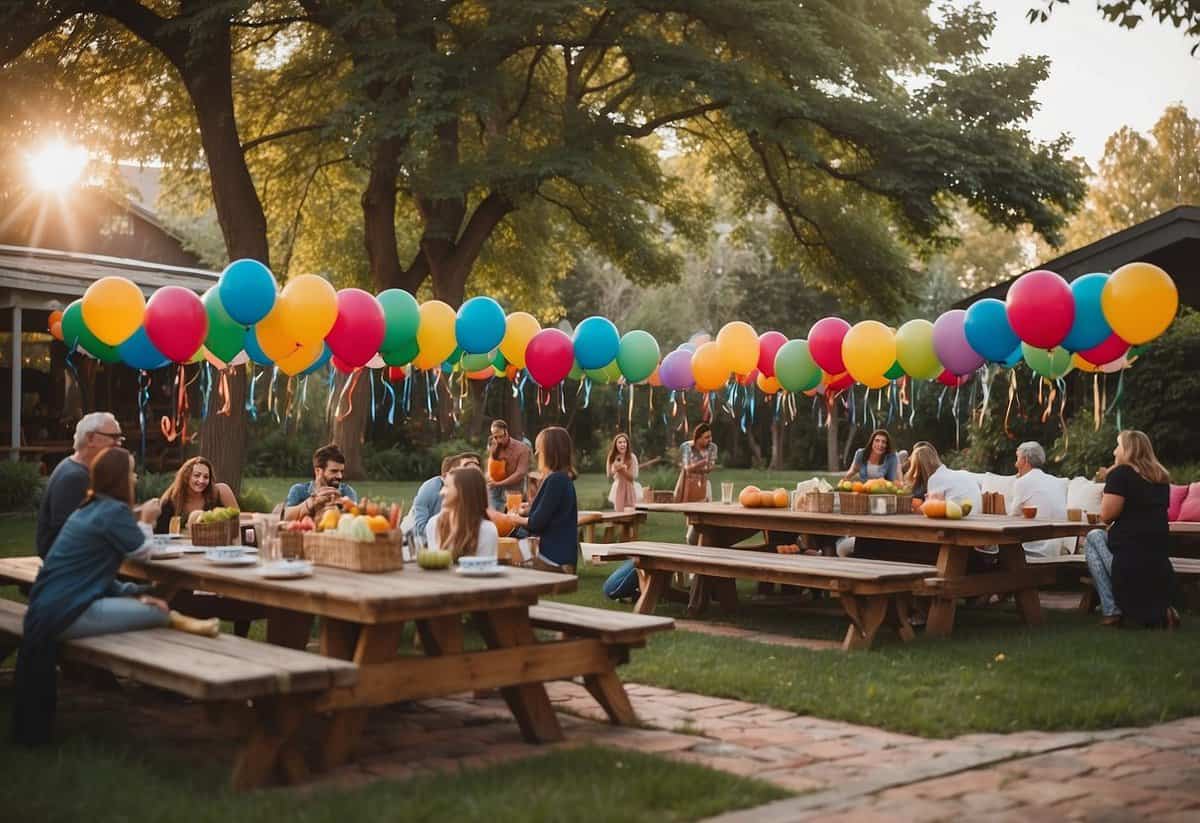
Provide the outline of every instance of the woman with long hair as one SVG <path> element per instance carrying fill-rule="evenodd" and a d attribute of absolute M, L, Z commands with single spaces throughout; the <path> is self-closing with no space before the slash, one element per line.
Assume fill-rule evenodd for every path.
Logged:
<path fill-rule="evenodd" d="M 691 440 L 680 444 L 680 472 L 675 491 L 675 502 L 688 502 L 707 501 L 712 499 L 712 489 L 709 476 L 716 467 L 717 455 L 717 448 L 713 440 L 711 426 L 705 422 L 700 422 L 693 430 Z"/>
<path fill-rule="evenodd" d="M 618 513 L 634 507 L 640 496 L 640 487 L 637 481 L 639 472 L 637 456 L 633 451 L 629 436 L 624 433 L 618 433 L 613 440 L 606 461 L 606 474 L 613 481 L 608 498 Z"/>
<path fill-rule="evenodd" d="M 449 471 L 441 491 L 442 503 L 440 511 L 426 524 L 426 541 L 429 548 L 449 551 L 455 560 L 464 555 L 487 557 L 497 557 L 499 535 L 497 528 L 487 515 L 488 497 L 486 481 L 478 466 L 465 466 Z"/>
<path fill-rule="evenodd" d="M 193 633 L 216 637 L 220 626 L 216 619 L 198 620 L 170 610 L 164 601 L 146 594 L 152 587 L 116 581 L 117 572 L 124 559 L 144 556 L 152 546 L 151 526 L 160 513 L 158 501 L 150 500 L 142 508 L 139 521 L 133 513 L 135 478 L 133 456 L 123 448 L 113 447 L 102 451 L 90 465 L 89 486 L 83 505 L 68 518 L 50 550 L 30 592 L 17 668 L 13 731 L 15 741 L 31 745 L 50 740 L 56 704 L 56 657 L 58 641 L 97 635 L 166 626 Z"/>
<path fill-rule="evenodd" d="M 574 467 L 572 438 L 565 428 L 554 426 L 542 430 L 534 441 L 542 480 L 535 498 L 529 507 L 527 516 L 519 515 L 511 517 L 514 522 L 527 528 L 529 533 L 539 537 L 539 551 L 532 559 L 533 568 L 574 574 L 579 551 L 578 532 L 578 509 L 574 480 L 577 475 Z"/>
<path fill-rule="evenodd" d="M 879 428 L 873 431 L 867 439 L 867 445 L 855 452 L 852 462 L 843 479 L 864 481 L 880 478 L 894 482 L 898 480 L 900 475 L 898 454 L 894 451 L 890 436 L 886 429 Z"/>
<path fill-rule="evenodd" d="M 189 518 L 196 513 L 211 510 L 220 506 L 237 508 L 236 496 L 228 485 L 216 481 L 212 464 L 206 457 L 198 456 L 186 460 L 177 472 L 172 483 L 159 499 L 161 510 L 154 531 L 161 534 L 169 532 L 171 519 L 178 516 L 183 524 L 189 523 Z"/>
<path fill-rule="evenodd" d="M 968 473 L 952 469 L 942 463 L 936 449 L 930 443 L 920 442 L 913 449 L 909 459 L 910 463 L 909 471 L 905 478 L 905 483 L 913 489 L 914 507 L 927 496 L 959 502 L 968 499 L 975 511 L 982 511 L 982 496 L 979 486 Z"/>
<path fill-rule="evenodd" d="M 1115 626 L 1124 624 L 1157 627 L 1178 625 L 1179 617 L 1170 604 L 1174 588 L 1174 573 L 1169 557 L 1169 529 L 1167 517 L 1170 476 L 1157 459 L 1149 437 L 1141 431 L 1123 430 L 1118 434 L 1113 467 L 1107 471 L 1100 511 L 1101 519 L 1110 526 L 1088 532 L 1084 554 L 1102 606 L 1104 625 Z"/>

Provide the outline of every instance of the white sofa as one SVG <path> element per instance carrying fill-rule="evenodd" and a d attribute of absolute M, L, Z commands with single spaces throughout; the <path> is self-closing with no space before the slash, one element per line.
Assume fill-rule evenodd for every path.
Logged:
<path fill-rule="evenodd" d="M 1078 508 L 1085 512 L 1098 512 L 1104 484 L 1094 482 L 1084 477 L 1069 478 L 1055 478 L 1060 482 L 1066 508 Z M 1007 506 L 1013 498 L 1013 485 L 1016 479 L 1015 475 L 1009 476 L 967 471 L 980 486 L 981 492 L 997 492 L 1003 495 Z M 1075 554 L 1077 541 L 1073 538 L 1063 538 L 1062 543 L 1062 554 Z"/>

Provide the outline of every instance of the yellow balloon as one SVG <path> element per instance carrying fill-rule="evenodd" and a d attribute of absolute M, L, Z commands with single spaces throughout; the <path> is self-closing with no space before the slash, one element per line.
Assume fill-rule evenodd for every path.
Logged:
<path fill-rule="evenodd" d="M 286 300 L 288 307 L 281 320 L 296 341 L 304 343 L 322 341 L 332 328 L 337 318 L 338 310 L 336 291 L 331 283 L 323 277 L 309 274 L 290 279 L 281 291 L 280 298 Z"/>
<path fill-rule="evenodd" d="M 897 353 L 895 335 L 886 325 L 877 321 L 869 320 L 856 324 L 846 333 L 842 343 L 842 357 L 848 373 L 857 381 L 873 388 L 878 388 L 889 382 L 881 376 L 896 362 Z"/>
<path fill-rule="evenodd" d="M 82 299 L 82 316 L 87 328 L 102 342 L 111 346 L 116 346 L 128 340 L 142 325 L 145 311 L 145 298 L 138 286 L 125 277 L 107 276 L 98 280 L 88 287 Z"/>
<path fill-rule="evenodd" d="M 266 355 L 277 364 L 293 355 L 302 345 L 301 341 L 297 340 L 289 327 L 288 319 L 292 310 L 289 301 L 281 293 L 268 315 L 255 325 L 255 333 L 259 346 Z"/>
<path fill-rule="evenodd" d="M 692 359 L 692 366 L 696 389 L 703 392 L 719 390 L 730 378 L 730 368 L 727 361 L 720 350 L 719 343 L 713 341 L 701 345 L 694 353 Z"/>
<path fill-rule="evenodd" d="M 715 342 L 730 371 L 743 375 L 748 374 L 756 368 L 759 355 L 759 344 L 758 337 L 752 326 L 742 321 L 733 321 L 723 326 L 718 334 Z"/>
<path fill-rule="evenodd" d="M 313 341 L 303 343 L 291 354 L 280 360 L 276 360 L 275 365 L 288 376 L 294 376 L 302 372 L 314 363 L 323 354 L 324 346 L 323 337 Z"/>
<path fill-rule="evenodd" d="M 531 315 L 525 312 L 515 312 L 508 315 L 505 335 L 499 347 L 501 353 L 509 364 L 515 365 L 518 369 L 525 368 L 525 351 L 530 341 L 541 329 L 539 321 Z"/>
<path fill-rule="evenodd" d="M 1171 277 L 1158 266 L 1143 262 L 1133 262 L 1118 268 L 1107 280 L 1101 294 L 1101 308 L 1106 321 L 1119 337 L 1132 345 L 1141 345 L 1159 336 L 1170 326 L 1178 309 L 1178 291 Z"/>
<path fill-rule="evenodd" d="M 413 362 L 418 369 L 429 369 L 438 366 L 452 354 L 457 345 L 455 334 L 456 312 L 447 303 L 437 300 L 430 300 L 420 305 L 419 310 L 420 319 L 417 335 L 419 353 Z"/>
<path fill-rule="evenodd" d="M 757 385 L 760 391 L 767 395 L 773 395 L 781 390 L 781 386 L 778 380 L 774 377 L 768 377 L 760 373 L 757 377 Z"/>
<path fill-rule="evenodd" d="M 1072 363 L 1074 366 L 1082 371 L 1089 373 L 1094 373 L 1099 371 L 1098 367 L 1086 360 L 1077 353 L 1072 355 Z"/>

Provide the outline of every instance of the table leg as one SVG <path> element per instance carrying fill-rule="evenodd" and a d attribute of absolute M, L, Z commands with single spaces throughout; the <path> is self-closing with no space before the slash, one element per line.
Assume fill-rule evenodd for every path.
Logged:
<path fill-rule="evenodd" d="M 693 577 L 687 611 L 687 615 L 693 618 L 701 616 L 706 609 L 711 589 L 712 578 L 704 575 L 697 574 Z"/>
<path fill-rule="evenodd" d="M 535 683 L 502 688 L 501 692 L 520 727 L 524 738 L 530 742 L 555 742 L 563 739 L 563 734 L 543 684 Z M 505 648 L 537 643 L 526 607 L 477 613 L 476 618 L 481 632 L 489 648 Z"/>
<path fill-rule="evenodd" d="M 1044 622 L 1037 587 L 1032 586 L 1028 588 L 1018 590 L 1013 593 L 1019 615 L 1027 625 L 1040 625 Z M 1028 567 L 1022 544 L 1007 544 L 999 547 L 1001 567 L 1006 571 L 1019 573 L 1027 571 Z"/>
<path fill-rule="evenodd" d="M 635 607 L 634 612 L 641 614 L 652 614 L 655 609 L 660 598 L 669 587 L 671 576 L 671 572 L 652 570 L 645 573 L 649 581 L 642 587 L 641 594 Z"/>
<path fill-rule="evenodd" d="M 953 597 L 937 597 L 932 600 L 926 625 L 926 635 L 933 637 L 942 637 L 951 635 L 954 626 L 957 604 L 957 599 Z M 940 577 L 949 579 L 962 577 L 966 575 L 970 549 L 951 545 L 941 545 L 939 552 L 937 566 Z"/>
<path fill-rule="evenodd" d="M 311 635 L 313 616 L 306 614 L 279 609 L 273 609 L 268 613 L 267 624 L 267 639 L 269 643 L 295 649 L 305 650 Z"/>
<path fill-rule="evenodd" d="M 843 650 L 870 649 L 888 611 L 888 597 L 884 595 L 866 596 L 858 596 L 842 593 L 839 599 L 851 620 L 842 646 Z"/>
<path fill-rule="evenodd" d="M 336 629 L 322 635 L 322 646 L 342 652 L 350 651 L 352 661 L 359 665 L 385 662 L 396 658 L 403 631 L 403 623 L 362 625 L 353 646 L 345 645 L 350 633 L 342 629 Z M 368 713 L 367 709 L 351 709 L 337 712 L 333 715 L 325 734 L 320 754 L 322 767 L 326 769 L 335 768 L 348 760 L 364 728 Z"/>
<path fill-rule="evenodd" d="M 912 642 L 915 638 L 915 633 L 911 621 L 912 594 L 902 592 L 891 595 L 891 609 L 890 613 L 896 622 L 898 635 L 903 642 Z"/>
<path fill-rule="evenodd" d="M 261 786 L 270 779 L 281 764 L 281 753 L 300 726 L 306 715 L 306 698 L 267 698 L 254 701 L 255 724 L 248 740 L 236 756 L 231 781 L 234 790 L 246 790 Z M 288 758 L 286 773 L 289 777 L 297 777 L 305 772 L 292 758 Z"/>
<path fill-rule="evenodd" d="M 417 621 L 417 629 L 420 635 L 423 648 L 427 656 L 437 656 L 462 653 L 464 649 L 464 635 L 462 619 L 458 614 Z"/>
<path fill-rule="evenodd" d="M 637 726 L 638 719 L 623 685 L 613 667 L 603 673 L 584 676 L 584 686 L 604 710 L 613 724 L 627 726 Z"/>
<path fill-rule="evenodd" d="M 714 578 L 711 583 L 723 613 L 727 615 L 732 615 L 736 613 L 738 600 L 737 596 L 736 581 L 731 578 Z"/>

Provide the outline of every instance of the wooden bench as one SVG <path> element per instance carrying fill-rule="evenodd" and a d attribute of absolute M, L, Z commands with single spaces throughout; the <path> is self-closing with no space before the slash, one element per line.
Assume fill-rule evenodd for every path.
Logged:
<path fill-rule="evenodd" d="M 674 619 L 554 602 L 543 601 L 529 608 L 530 622 L 535 628 L 559 632 L 566 638 L 596 638 L 607 647 L 612 668 L 599 673 L 583 675 L 584 685 L 605 711 L 612 723 L 622 725 L 635 725 L 638 721 L 624 688 L 615 671 L 615 667 L 628 662 L 630 649 L 644 647 L 649 634 L 674 629 Z"/>
<path fill-rule="evenodd" d="M 583 511 L 579 512 L 580 540 L 588 544 L 597 543 L 628 542 L 637 540 L 640 527 L 646 520 L 648 514 L 634 510 L 620 511 L 605 511 L 601 512 Z M 596 541 L 596 529 L 603 527 L 602 540 Z"/>
<path fill-rule="evenodd" d="M 735 579 L 748 579 L 834 592 L 851 622 L 843 642 L 843 649 L 870 648 L 880 628 L 886 623 L 894 627 L 903 641 L 909 642 L 914 636 L 909 616 L 911 597 L 923 580 L 938 575 L 936 567 L 918 564 L 848 558 L 832 558 L 803 555 L 781 555 L 730 549 L 639 541 L 625 544 L 591 546 L 592 555 L 602 560 L 632 559 L 646 577 L 635 611 L 641 614 L 651 614 L 668 587 L 672 575 L 677 572 L 692 573 L 715 582 L 715 596 L 728 613 L 736 608 Z M 699 614 L 704 610 L 709 595 L 701 584 L 699 598 L 694 588 L 689 614 Z"/>
<path fill-rule="evenodd" d="M 1059 572 L 1058 577 L 1060 581 L 1066 579 L 1073 583 L 1080 582 L 1085 587 L 1078 607 L 1080 611 L 1087 613 L 1094 611 L 1099 603 L 1092 579 L 1087 574 L 1086 558 L 1082 553 L 1048 558 L 1029 558 L 1028 562 L 1032 565 L 1055 568 Z M 1193 602 L 1200 604 L 1200 559 L 1172 557 L 1170 558 L 1178 583 Z"/>
<path fill-rule="evenodd" d="M 278 769 L 289 783 L 303 779 L 307 772 L 303 759 L 294 754 L 281 758 L 281 751 L 311 711 L 312 702 L 334 687 L 353 686 L 357 681 L 358 669 L 353 663 L 253 641 L 230 635 L 207 638 L 163 628 L 95 636 L 60 643 L 60 659 L 104 671 L 209 704 L 214 719 L 228 719 L 249 732 L 248 739 L 236 756 L 230 781 L 236 790 L 254 788 L 268 781 Z M 20 645 L 26 605 L 0 599 L 0 661 Z"/>

